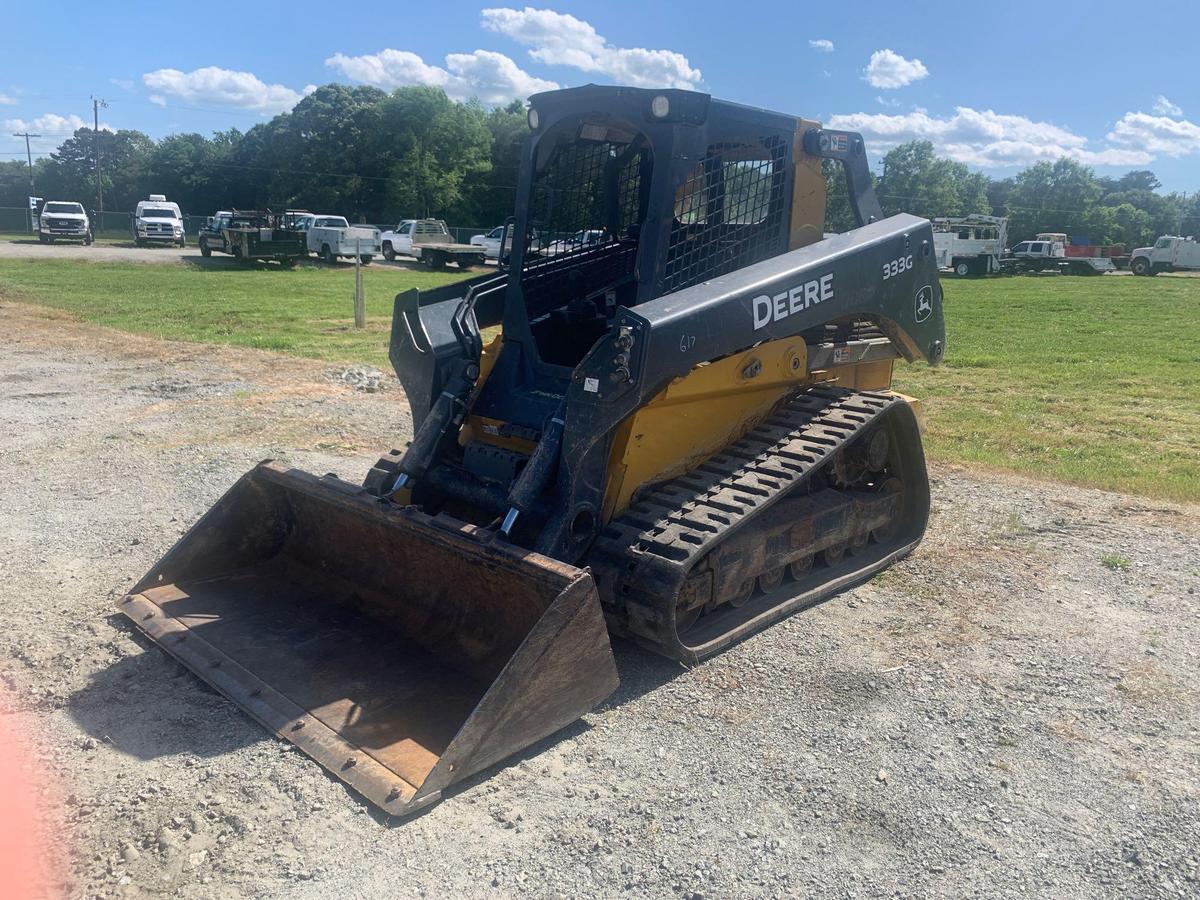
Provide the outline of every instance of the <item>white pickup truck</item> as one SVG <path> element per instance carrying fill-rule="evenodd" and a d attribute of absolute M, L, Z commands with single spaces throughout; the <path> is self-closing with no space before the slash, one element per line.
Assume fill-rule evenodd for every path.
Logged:
<path fill-rule="evenodd" d="M 485 258 L 485 248 L 480 245 L 455 243 L 444 220 L 423 219 L 419 220 L 402 220 L 395 229 L 385 231 L 381 237 L 383 255 L 390 261 L 400 254 L 413 256 L 431 268 L 440 269 L 450 262 L 454 262 L 461 268 L 482 265 Z"/>
<path fill-rule="evenodd" d="M 57 240 L 78 240 L 87 246 L 92 243 L 93 238 L 89 219 L 81 204 L 77 202 L 49 201 L 44 204 L 38 219 L 38 231 L 39 241 L 43 243 L 51 243 Z"/>
<path fill-rule="evenodd" d="M 1067 235 L 1060 233 L 1039 233 L 1034 240 L 1021 242 L 1012 248 L 1010 255 L 1001 261 L 1006 270 L 1016 272 L 1033 272 L 1056 271 L 1064 274 L 1091 275 L 1117 271 L 1117 267 L 1111 258 L 1069 256 L 1066 251 L 1069 241 Z"/>
<path fill-rule="evenodd" d="M 294 227 L 306 232 L 307 251 L 316 253 L 328 264 L 334 264 L 340 257 L 353 258 L 357 256 L 363 264 L 369 264 L 380 251 L 380 232 L 372 226 L 351 226 L 343 216 L 315 215 L 309 217 L 297 217 Z"/>
<path fill-rule="evenodd" d="M 1200 243 L 1192 237 L 1168 236 L 1160 236 L 1152 247 L 1138 248 L 1131 253 L 1130 268 L 1134 275 L 1156 275 L 1162 272 L 1200 270 Z"/>
<path fill-rule="evenodd" d="M 149 243 L 173 243 L 181 247 L 186 243 L 185 232 L 180 209 L 177 203 L 167 201 L 165 195 L 157 194 L 150 194 L 148 200 L 138 201 L 131 225 L 132 236 L 136 246 L 141 247 Z"/>

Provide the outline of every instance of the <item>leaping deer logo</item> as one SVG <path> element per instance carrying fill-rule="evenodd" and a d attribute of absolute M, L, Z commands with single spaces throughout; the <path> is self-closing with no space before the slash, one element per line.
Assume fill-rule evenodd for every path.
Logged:
<path fill-rule="evenodd" d="M 932 301 L 932 288 L 929 284 L 921 288 L 917 293 L 915 297 L 915 318 L 917 323 L 922 323 L 931 315 L 933 310 Z"/>

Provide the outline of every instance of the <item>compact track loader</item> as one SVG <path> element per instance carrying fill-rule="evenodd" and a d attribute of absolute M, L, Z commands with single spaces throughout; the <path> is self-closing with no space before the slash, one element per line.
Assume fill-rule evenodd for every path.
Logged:
<path fill-rule="evenodd" d="M 204 679 L 387 812 L 406 815 L 438 799 L 444 789 L 567 725 L 611 693 L 618 684 L 609 633 L 681 661 L 696 662 L 782 617 L 863 580 L 914 548 L 926 527 L 929 493 L 914 403 L 889 390 L 895 359 L 940 361 L 945 348 L 941 298 L 930 222 L 907 215 L 883 217 L 873 192 L 860 136 L 686 91 L 587 86 L 533 96 L 514 216 L 506 227 L 501 270 L 443 288 L 397 296 L 389 353 L 411 405 L 415 435 L 407 449 L 384 455 L 361 486 L 264 462 L 243 477 L 136 586 L 121 606 L 137 625 Z M 858 228 L 826 238 L 824 159 L 843 163 Z"/>

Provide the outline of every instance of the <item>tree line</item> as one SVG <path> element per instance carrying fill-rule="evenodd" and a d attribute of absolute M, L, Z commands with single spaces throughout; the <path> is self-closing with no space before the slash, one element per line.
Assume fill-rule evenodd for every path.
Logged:
<path fill-rule="evenodd" d="M 512 214 L 521 143 L 528 130 L 523 103 L 487 110 L 477 102 L 455 103 L 438 87 L 404 87 L 389 93 L 372 87 L 329 84 L 315 90 L 292 109 L 244 132 L 235 128 L 206 136 L 195 133 L 175 134 L 156 142 L 137 130 L 101 131 L 98 136 L 105 210 L 129 211 L 150 193 L 163 193 L 190 215 L 208 215 L 219 209 L 298 208 L 342 214 L 356 221 L 387 222 L 402 216 L 437 216 L 459 222 L 490 224 Z M 81 127 L 50 156 L 36 161 L 33 172 L 40 197 L 81 201 L 89 210 L 96 207 L 95 132 Z M 24 161 L 0 163 L 0 206 L 26 206 L 29 189 L 29 171 Z"/>
<path fill-rule="evenodd" d="M 985 214 L 1008 217 L 1008 239 L 1010 245 L 1047 231 L 1088 238 L 1092 244 L 1125 244 L 1127 249 L 1148 245 L 1162 234 L 1200 234 L 1200 193 L 1160 193 L 1161 184 L 1150 170 L 1136 170 L 1119 177 L 1098 176 L 1090 167 L 1069 158 L 1039 162 L 1008 178 L 996 179 L 969 170 L 965 164 L 938 157 L 929 141 L 912 141 L 890 150 L 881 160 L 881 174 L 871 176 L 885 215 L 906 212 L 927 217 Z M 839 232 L 854 226 L 841 167 L 826 164 L 828 197 L 827 228 Z"/>
<path fill-rule="evenodd" d="M 476 101 L 454 103 L 437 87 L 402 87 L 389 93 L 372 87 L 329 84 L 304 97 L 292 110 L 248 129 L 178 134 L 156 141 L 137 130 L 103 131 L 98 135 L 105 209 L 127 211 L 150 193 L 164 193 L 190 215 L 206 215 L 222 208 L 300 208 L 344 214 L 356 221 L 389 222 L 404 217 L 434 216 L 481 227 L 500 222 L 513 211 L 521 143 L 528 131 L 522 102 L 488 110 Z M 873 179 L 885 213 L 907 212 L 928 217 L 979 213 L 1009 216 L 1009 244 L 1049 231 L 1087 237 L 1093 242 L 1143 246 L 1163 233 L 1200 233 L 1200 194 L 1164 193 L 1154 173 L 1141 169 L 1116 178 L 1099 176 L 1089 167 L 1071 159 L 1037 163 L 1011 177 L 996 180 L 936 154 L 931 142 L 915 141 L 890 149 Z M 33 166 L 38 196 L 81 201 L 90 209 L 96 207 L 95 133 L 84 127 Z M 0 206 L 25 207 L 29 176 L 25 161 L 0 162 Z M 841 231 L 853 225 L 840 168 L 828 165 L 827 229 Z"/>

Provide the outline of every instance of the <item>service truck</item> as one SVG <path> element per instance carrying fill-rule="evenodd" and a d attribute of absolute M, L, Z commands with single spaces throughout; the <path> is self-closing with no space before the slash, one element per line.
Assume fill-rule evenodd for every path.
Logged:
<path fill-rule="evenodd" d="M 38 231 L 39 241 L 43 243 L 52 243 L 56 240 L 79 240 L 85 245 L 91 245 L 93 238 L 90 221 L 82 205 L 78 202 L 56 201 L 49 201 L 44 204 L 38 219 Z"/>
<path fill-rule="evenodd" d="M 242 262 L 257 260 L 275 260 L 287 267 L 293 266 L 298 258 L 306 255 L 303 233 L 289 227 L 282 217 L 268 210 L 248 211 L 231 210 L 219 212 L 210 218 L 198 237 L 198 243 L 202 256 L 209 257 L 214 250 L 230 254 Z"/>
<path fill-rule="evenodd" d="M 939 269 L 953 271 L 960 276 L 991 274 L 1000 272 L 1007 235 L 1007 218 L 987 215 L 970 215 L 962 217 L 945 217 L 932 219 L 935 256 Z"/>
<path fill-rule="evenodd" d="M 357 258 L 364 264 L 369 264 L 380 251 L 380 231 L 369 225 L 351 226 L 345 217 L 317 214 L 307 218 L 297 215 L 297 223 L 307 236 L 306 245 L 308 251 L 317 253 L 327 264 L 335 264 L 340 257 Z"/>
<path fill-rule="evenodd" d="M 1162 272 L 1200 270 L 1200 245 L 1193 236 L 1184 237 L 1167 235 L 1159 238 L 1152 247 L 1138 248 L 1132 251 L 1130 267 L 1134 275 L 1156 275 Z"/>

